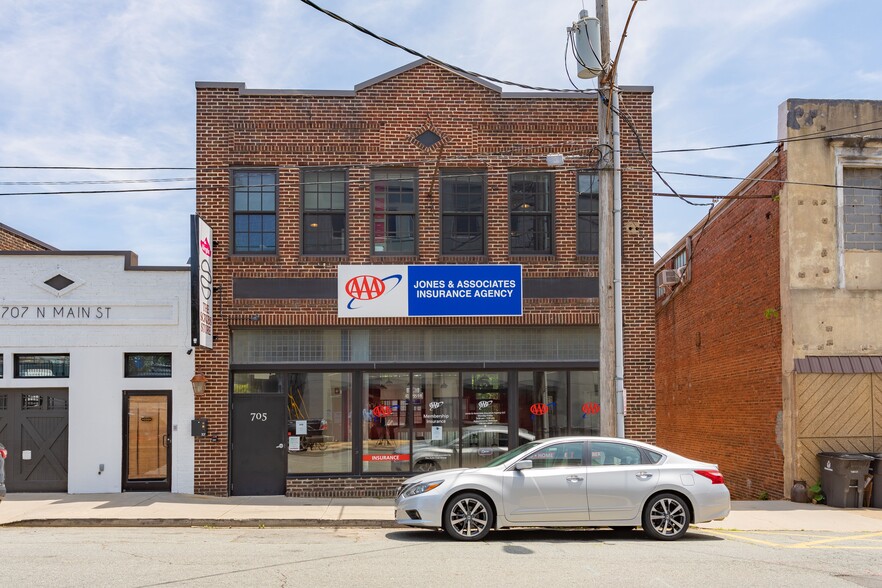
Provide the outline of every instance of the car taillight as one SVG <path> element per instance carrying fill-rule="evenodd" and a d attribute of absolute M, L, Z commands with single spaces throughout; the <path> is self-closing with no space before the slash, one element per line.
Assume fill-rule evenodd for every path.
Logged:
<path fill-rule="evenodd" d="M 710 479 L 712 484 L 724 484 L 723 475 L 719 471 L 715 470 L 695 470 L 695 473 L 707 478 Z"/>
<path fill-rule="evenodd" d="M 4 448 L 0 448 L 0 458 L 4 459 L 4 461 L 7 457 L 7 450 Z"/>

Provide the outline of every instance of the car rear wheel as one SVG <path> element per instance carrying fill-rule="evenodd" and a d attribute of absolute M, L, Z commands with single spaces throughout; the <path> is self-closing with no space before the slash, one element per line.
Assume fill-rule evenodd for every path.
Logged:
<path fill-rule="evenodd" d="M 643 514 L 643 530 L 649 537 L 659 540 L 675 540 L 681 538 L 688 530 L 690 519 L 689 507 L 682 498 L 674 494 L 664 493 L 653 497 L 647 502 Z"/>
<path fill-rule="evenodd" d="M 454 497 L 445 507 L 443 518 L 444 529 L 450 537 L 457 540 L 472 541 L 483 539 L 491 529 L 493 521 L 493 515 L 491 507 L 487 499 L 476 493 L 465 493 Z"/>

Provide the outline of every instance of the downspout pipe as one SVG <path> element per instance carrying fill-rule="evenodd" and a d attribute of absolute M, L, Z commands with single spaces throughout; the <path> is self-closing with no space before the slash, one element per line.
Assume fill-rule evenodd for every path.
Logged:
<path fill-rule="evenodd" d="M 613 79 L 612 88 L 612 130 L 614 165 L 613 199 L 614 255 L 614 313 L 615 335 L 615 396 L 616 416 L 615 423 L 616 437 L 624 438 L 625 434 L 624 346 L 623 337 L 622 280 L 622 197 L 621 154 L 620 136 L 619 91 Z"/>

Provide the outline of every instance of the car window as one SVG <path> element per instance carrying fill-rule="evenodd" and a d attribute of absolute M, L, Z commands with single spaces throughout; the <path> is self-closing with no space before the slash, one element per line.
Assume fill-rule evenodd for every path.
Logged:
<path fill-rule="evenodd" d="M 657 464 L 662 459 L 663 455 L 656 452 L 650 451 L 645 449 L 644 451 L 648 458 L 648 463 Z"/>
<path fill-rule="evenodd" d="M 525 457 L 533 461 L 533 468 L 547 468 L 577 466 L 582 465 L 583 446 L 583 442 L 566 442 L 545 447 Z"/>
<path fill-rule="evenodd" d="M 590 465 L 594 466 L 603 465 L 634 465 L 642 463 L 640 450 L 636 447 L 624 444 L 612 442 L 592 442 L 591 447 L 591 460 Z"/>

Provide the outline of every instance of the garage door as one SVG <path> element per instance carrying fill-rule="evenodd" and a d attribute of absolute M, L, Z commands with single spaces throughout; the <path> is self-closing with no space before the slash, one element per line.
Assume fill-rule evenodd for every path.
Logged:
<path fill-rule="evenodd" d="M 9 453 L 6 463 L 6 484 L 8 492 L 67 492 L 68 442 L 68 391 L 64 389 L 28 389 L 30 390 L 0 391 L 0 440 L 7 448 Z"/>

